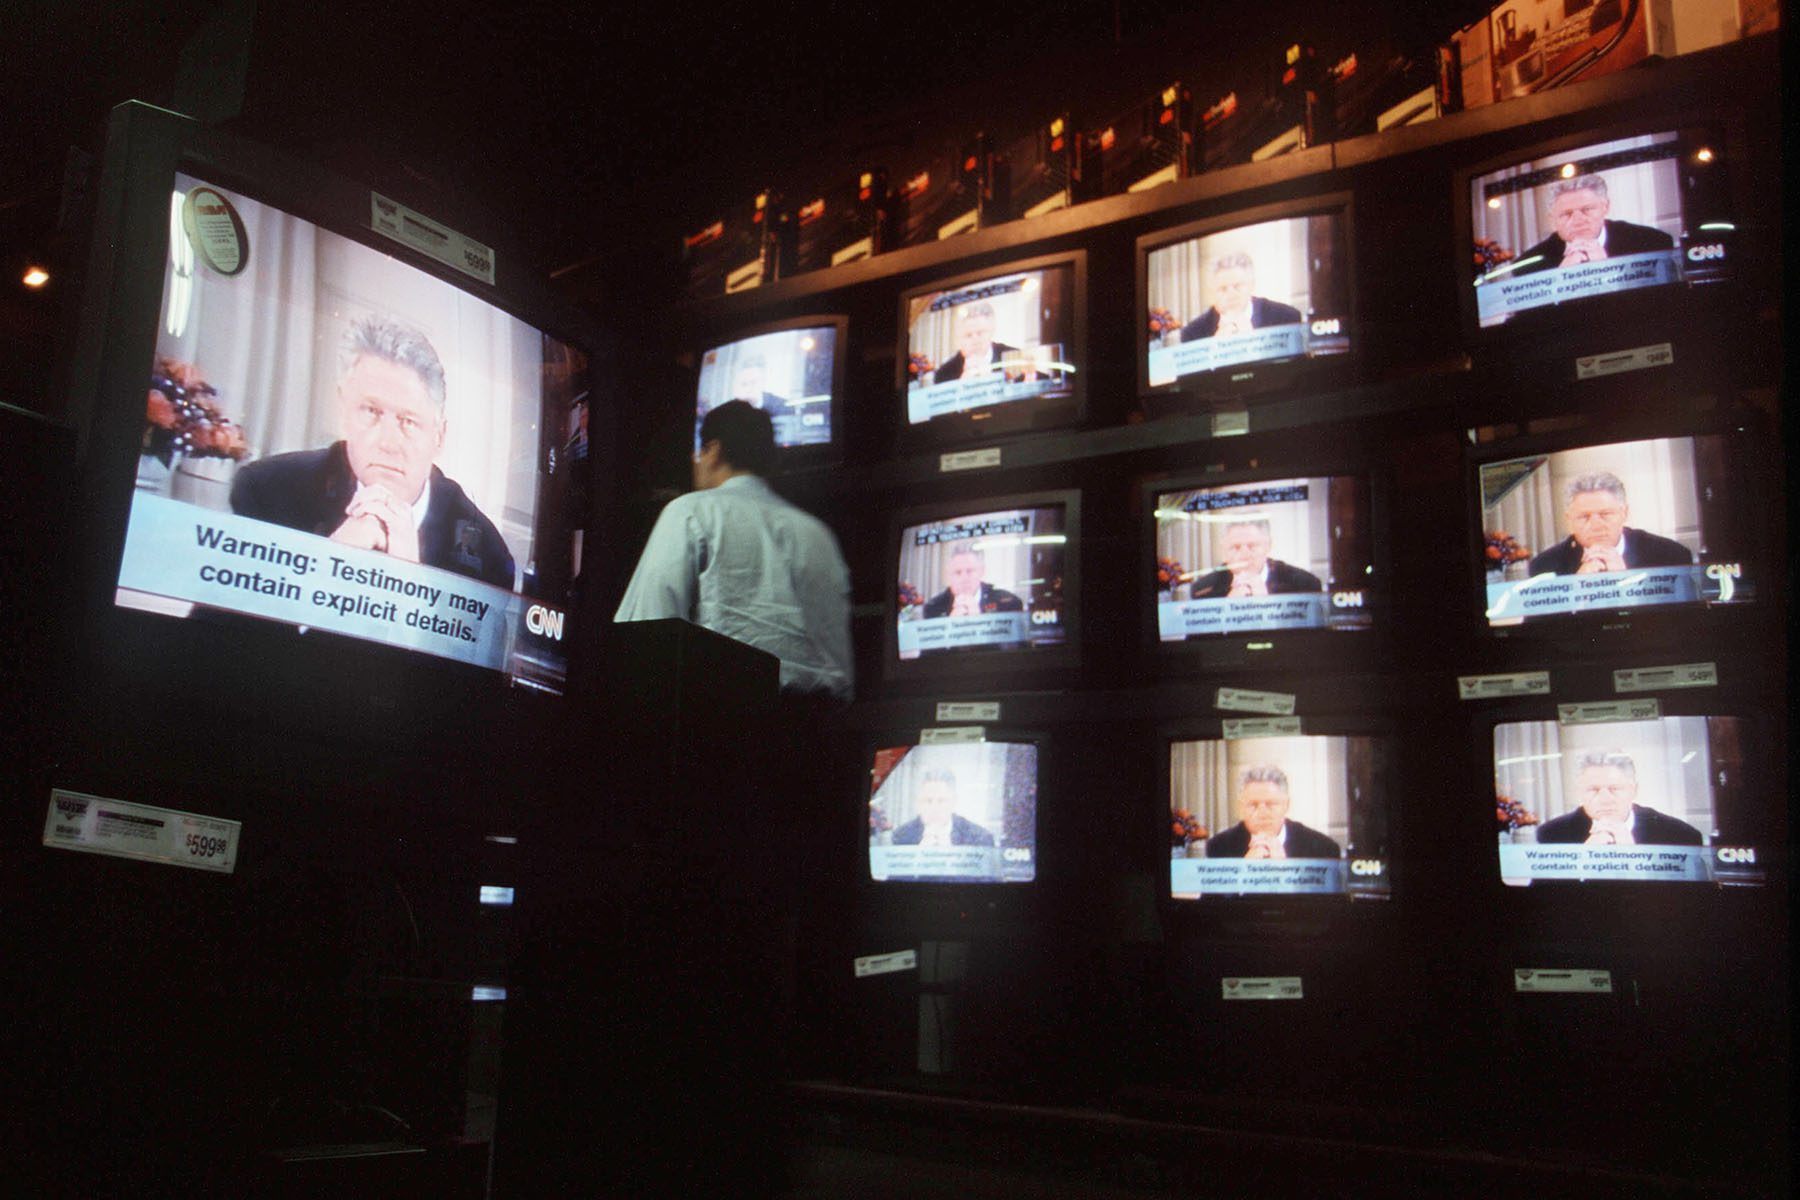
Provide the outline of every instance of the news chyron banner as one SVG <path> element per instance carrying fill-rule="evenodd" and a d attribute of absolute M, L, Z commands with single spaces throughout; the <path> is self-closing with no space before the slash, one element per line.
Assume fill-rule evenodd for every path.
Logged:
<path fill-rule="evenodd" d="M 515 647 L 528 632 L 538 636 L 560 633 L 564 615 L 515 593 L 442 569 L 397 559 L 387 554 L 343 545 L 327 538 L 139 492 L 134 498 L 119 577 L 120 588 L 384 643 L 495 670 L 510 671 Z"/>

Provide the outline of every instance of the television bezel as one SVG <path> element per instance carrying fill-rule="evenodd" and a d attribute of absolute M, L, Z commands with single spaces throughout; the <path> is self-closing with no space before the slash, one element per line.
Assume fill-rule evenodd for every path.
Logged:
<path fill-rule="evenodd" d="M 936 502 L 895 510 L 886 540 L 883 651 L 883 675 L 889 684 L 902 686 L 938 684 L 1006 691 L 1023 681 L 1078 668 L 1081 659 L 1081 491 L 1070 488 Z M 907 660 L 899 659 L 897 607 L 901 537 L 909 527 L 962 516 L 1007 509 L 1044 507 L 1057 504 L 1064 507 L 1064 640 L 1061 645 L 1017 651 L 976 649 Z"/>
<path fill-rule="evenodd" d="M 897 330 L 894 377 L 895 416 L 899 446 L 907 452 L 1084 426 L 1088 412 L 1087 378 L 1091 370 L 1088 331 L 1088 250 L 1078 248 L 1009 261 L 912 285 L 899 293 L 896 304 Z M 910 330 L 907 306 L 915 298 L 1000 277 L 1062 266 L 1070 268 L 1071 343 L 1068 353 L 1073 365 L 1071 393 L 1048 404 L 1036 397 L 953 413 L 914 426 L 907 417 Z"/>
<path fill-rule="evenodd" d="M 1135 324 L 1132 346 L 1140 405 L 1151 416 L 1207 412 L 1220 403 L 1252 401 L 1304 389 L 1330 389 L 1355 381 L 1366 349 L 1359 317 L 1355 203 L 1354 191 L 1345 190 L 1318 193 L 1273 203 L 1221 212 L 1141 235 L 1135 241 Z M 1343 354 L 1248 362 L 1181 377 L 1169 384 L 1154 386 L 1149 383 L 1148 340 L 1148 256 L 1179 243 L 1251 225 L 1330 213 L 1337 213 L 1342 224 L 1347 313 L 1343 314 L 1351 344 Z"/>
<path fill-rule="evenodd" d="M 696 439 L 701 418 L 698 411 L 698 380 L 702 362 L 707 353 L 759 336 L 796 329 L 831 328 L 835 333 L 832 380 L 830 440 L 814 445 L 777 446 L 777 470 L 786 471 L 831 464 L 842 458 L 845 441 L 843 425 L 848 406 L 844 398 L 847 376 L 849 317 L 841 313 L 817 313 L 734 327 L 730 337 L 705 337 L 695 354 L 690 383 L 690 413 L 693 432 Z"/>

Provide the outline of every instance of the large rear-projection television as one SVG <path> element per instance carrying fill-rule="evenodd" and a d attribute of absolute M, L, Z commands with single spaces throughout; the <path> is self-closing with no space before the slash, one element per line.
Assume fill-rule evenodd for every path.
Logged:
<path fill-rule="evenodd" d="M 1634 617 L 1638 624 L 1656 613 L 1666 625 L 1698 610 L 1732 609 L 1754 601 L 1765 581 L 1746 505 L 1754 502 L 1756 472 L 1749 459 L 1746 433 L 1732 431 L 1596 442 L 1567 436 L 1516 443 L 1512 449 L 1491 451 L 1475 467 L 1479 512 L 1480 609 L 1490 630 L 1512 632 L 1559 630 L 1581 634 Z"/>
<path fill-rule="evenodd" d="M 899 297 L 901 337 L 895 383 L 905 405 L 905 443 L 939 443 L 1074 425 L 1082 418 L 1086 368 L 1085 251 L 1075 251 L 972 272 L 908 289 Z"/>
<path fill-rule="evenodd" d="M 1574 335 L 1595 318 L 1642 321 L 1660 311 L 1666 319 L 1671 296 L 1691 287 L 1730 279 L 1736 271 L 1740 240 L 1730 199 L 1726 143 L 1719 128 L 1658 129 L 1612 137 L 1590 135 L 1542 144 L 1461 173 L 1467 216 L 1466 239 L 1458 251 L 1467 267 L 1464 316 L 1478 332 L 1514 323 L 1523 335 L 1557 328 Z"/>
<path fill-rule="evenodd" d="M 1763 863 L 1775 847 L 1762 844 L 1746 758 L 1759 744 L 1749 723 L 1736 716 L 1669 716 L 1575 724 L 1546 720 L 1504 721 L 1493 726 L 1492 749 L 1500 876 L 1505 883 L 1522 886 L 1537 883 L 1684 883 L 1754 885 L 1764 881 Z"/>
<path fill-rule="evenodd" d="M 1211 400 L 1242 396 L 1307 383 L 1318 384 L 1346 375 L 1355 332 L 1350 196 L 1335 194 L 1214 217 L 1140 237 L 1137 241 L 1139 325 L 1138 375 L 1141 394 L 1153 415 L 1192 408 Z"/>
<path fill-rule="evenodd" d="M 869 878 L 876 883 L 1021 884 L 1036 880 L 1037 810 L 1039 747 L 1035 742 L 994 733 L 982 740 L 943 744 L 907 744 L 876 747 L 872 754 L 868 802 Z"/>
<path fill-rule="evenodd" d="M 1167 738 L 1170 895 L 1177 902 L 1250 897 L 1323 897 L 1385 899 L 1390 895 L 1388 811 L 1382 739 L 1366 735 L 1309 734 L 1237 738 L 1174 736 Z"/>
<path fill-rule="evenodd" d="M 553 693 L 564 689 L 596 456 L 589 441 L 591 335 L 534 290 L 524 265 L 393 199 L 159 110 L 128 104 L 115 112 L 100 203 L 95 276 L 111 286 L 89 309 L 74 363 L 73 404 L 89 443 L 89 536 L 94 547 L 95 650 L 113 667 L 129 661 L 172 688 L 183 678 L 223 697 L 333 688 L 351 709 L 364 686 L 392 688 L 378 706 L 394 715 L 395 694 L 461 696 L 500 682 Z"/>
<path fill-rule="evenodd" d="M 696 391 L 695 422 L 696 448 L 700 423 L 711 409 L 732 400 L 744 400 L 771 415 L 778 446 L 792 459 L 817 456 L 835 443 L 842 405 L 847 319 L 841 316 L 807 316 L 756 327 L 729 340 L 707 348 L 700 354 Z"/>
<path fill-rule="evenodd" d="M 958 677 L 995 680 L 1073 663 L 1076 647 L 1079 547 L 1078 492 L 1058 491 L 933 506 L 908 511 L 896 517 L 894 595 L 888 658 L 889 673 L 894 678 Z"/>

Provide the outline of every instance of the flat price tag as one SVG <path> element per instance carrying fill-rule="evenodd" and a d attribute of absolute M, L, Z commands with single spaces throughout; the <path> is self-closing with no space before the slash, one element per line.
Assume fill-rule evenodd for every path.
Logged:
<path fill-rule="evenodd" d="M 116 800 L 60 789 L 52 790 L 42 842 L 46 846 L 232 874 L 241 828 L 240 822 Z"/>
<path fill-rule="evenodd" d="M 1222 995 L 1225 1000 L 1298 1000 L 1303 998 L 1302 977 L 1226 977 L 1221 980 Z"/>
<path fill-rule="evenodd" d="M 916 969 L 917 965 L 917 953 L 914 949 L 882 954 L 857 957 L 854 961 L 854 974 L 856 978 Z"/>
<path fill-rule="evenodd" d="M 959 701 L 961 702 L 938 702 L 935 711 L 935 719 L 940 722 L 950 721 L 971 722 L 994 722 L 1000 719 L 1001 707 L 999 702 Z"/>
<path fill-rule="evenodd" d="M 1216 691 L 1215 708 L 1222 710 L 1287 715 L 1293 714 L 1296 706 L 1295 695 L 1227 687 L 1221 687 Z"/>
<path fill-rule="evenodd" d="M 940 455 L 940 473 L 998 467 L 1001 462 L 1001 447 L 990 447 L 981 449 L 947 453 Z"/>
<path fill-rule="evenodd" d="M 1543 969 L 1517 968 L 1514 973 L 1516 993 L 1553 993 L 1610 994 L 1613 990 L 1611 971 L 1584 969 Z"/>
<path fill-rule="evenodd" d="M 1213 414 L 1211 424 L 1211 433 L 1213 437 L 1226 437 L 1247 435 L 1250 431 L 1249 411 L 1240 409 L 1221 411 Z"/>
<path fill-rule="evenodd" d="M 956 726 L 928 729 L 920 731 L 919 745 L 963 744 L 980 743 L 985 741 L 985 729 L 980 726 Z"/>
<path fill-rule="evenodd" d="M 1614 691 L 1618 693 L 1626 693 L 1668 689 L 1717 686 L 1718 681 L 1716 663 L 1707 662 L 1686 664 L 1665 667 L 1620 669 L 1613 672 Z"/>
<path fill-rule="evenodd" d="M 1671 365 L 1673 361 L 1672 343 L 1659 343 L 1608 354 L 1577 357 L 1576 369 L 1577 379 L 1587 379 L 1641 369 Z"/>
<path fill-rule="evenodd" d="M 495 283 L 495 255 L 492 249 L 396 201 L 371 191 L 371 229 L 489 285 Z"/>
<path fill-rule="evenodd" d="M 1458 676 L 1459 699 L 1465 701 L 1509 696 L 1549 694 L 1551 688 L 1550 673 L 1544 670 L 1516 673 Z"/>
<path fill-rule="evenodd" d="M 1297 717 L 1269 717 L 1265 718 L 1228 718 L 1223 721 L 1223 738 L 1230 740 L 1259 737 L 1299 735 L 1302 731 L 1301 719 Z"/>
<path fill-rule="evenodd" d="M 1653 698 L 1640 700 L 1567 704 L 1558 704 L 1558 723 L 1564 725 L 1657 719 L 1661 717 L 1660 702 Z"/>

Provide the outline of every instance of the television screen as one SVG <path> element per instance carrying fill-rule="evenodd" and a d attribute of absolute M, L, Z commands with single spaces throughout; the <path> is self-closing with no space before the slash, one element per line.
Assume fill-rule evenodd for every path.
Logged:
<path fill-rule="evenodd" d="M 1143 281 L 1147 314 L 1146 381 L 1150 389 L 1178 389 L 1213 372 L 1259 364 L 1320 359 L 1349 352 L 1352 343 L 1346 211 L 1340 209 L 1209 230 L 1194 236 L 1160 235 L 1144 242 Z"/>
<path fill-rule="evenodd" d="M 560 692 L 566 672 L 564 610 L 580 567 L 581 489 L 553 479 L 564 442 L 584 439 L 586 356 L 473 294 L 367 245 L 192 175 L 177 174 L 170 202 L 170 241 L 153 362 L 144 363 L 148 405 L 114 602 L 126 608 L 217 622 L 246 617 L 354 637 L 503 672 L 519 683 Z"/>
<path fill-rule="evenodd" d="M 1060 407 L 1074 396 L 1079 352 L 1076 331 L 1076 263 L 1070 260 L 1031 269 L 962 280 L 907 293 L 902 301 L 905 332 L 905 390 L 908 425 L 915 427 L 963 414 L 982 420 L 997 410 Z"/>
<path fill-rule="evenodd" d="M 1504 882 L 1521 886 L 1538 880 L 1757 883 L 1762 879 L 1755 845 L 1748 844 L 1743 789 L 1745 731 L 1739 718 L 1718 716 L 1670 716 L 1657 718 L 1563 725 L 1553 721 L 1509 721 L 1493 728 L 1493 755 L 1500 872 Z"/>
<path fill-rule="evenodd" d="M 1669 131 L 1615 139 L 1529 159 L 1472 178 L 1470 196 L 1476 317 L 1480 327 L 1498 326 L 1528 311 L 1641 289 L 1718 280 L 1730 273 L 1736 230 L 1723 199 L 1725 190 L 1717 141 L 1706 136 Z"/>
<path fill-rule="evenodd" d="M 974 512 L 901 528 L 896 607 L 898 657 L 903 660 L 973 651 L 1021 651 L 1062 645 L 1068 639 L 1064 615 L 1064 565 L 1068 539 L 1065 503 L 1049 503 L 1038 506 Z"/>
<path fill-rule="evenodd" d="M 1364 736 L 1294 736 L 1170 741 L 1171 896 L 1176 899 L 1250 895 L 1327 895 L 1386 898 L 1389 887 L 1385 801 L 1378 782 L 1376 739 Z"/>
<path fill-rule="evenodd" d="M 1327 628 L 1349 630 L 1370 628 L 1371 618 L 1365 599 L 1371 568 L 1368 482 L 1358 476 L 1277 479 L 1164 492 L 1155 495 L 1157 608 L 1160 639 L 1167 642 L 1270 630 Z"/>
<path fill-rule="evenodd" d="M 976 743 L 901 746 L 876 749 L 872 763 L 869 808 L 869 867 L 871 880 L 887 882 L 1028 883 L 1035 878 L 1036 801 L 1038 784 L 1037 745 L 1026 742 L 987 741 Z"/>
<path fill-rule="evenodd" d="M 696 449 L 700 422 L 711 409 L 732 400 L 743 400 L 770 413 L 779 447 L 826 446 L 833 441 L 833 406 L 840 327 L 836 321 L 823 320 L 755 334 L 705 350 L 701 357 L 696 400 Z"/>
<path fill-rule="evenodd" d="M 1725 435 L 1702 435 L 1579 447 L 1486 463 L 1478 469 L 1483 528 L 1482 560 L 1486 569 L 1484 609 L 1491 628 L 1551 617 L 1665 606 L 1740 603 L 1754 598 L 1758 581 L 1753 566 L 1737 559 L 1740 536 L 1731 503 L 1743 480 L 1731 467 Z"/>

